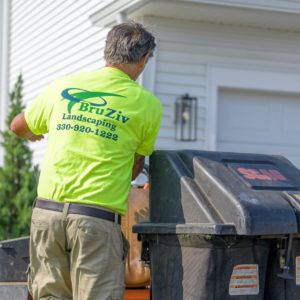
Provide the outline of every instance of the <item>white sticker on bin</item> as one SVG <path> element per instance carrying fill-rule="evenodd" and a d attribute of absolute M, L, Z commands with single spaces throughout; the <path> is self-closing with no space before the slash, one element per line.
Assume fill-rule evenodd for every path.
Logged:
<path fill-rule="evenodd" d="M 297 256 L 296 259 L 295 267 L 296 271 L 296 285 L 300 285 L 300 256 Z"/>
<path fill-rule="evenodd" d="M 258 265 L 256 264 L 245 264 L 241 265 L 238 265 L 234 266 L 232 274 L 230 279 L 229 290 L 229 295 L 258 295 L 259 293 L 259 278 Z"/>

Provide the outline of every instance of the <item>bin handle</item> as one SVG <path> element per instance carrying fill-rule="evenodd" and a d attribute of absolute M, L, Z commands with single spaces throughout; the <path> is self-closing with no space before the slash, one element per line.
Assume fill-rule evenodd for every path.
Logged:
<path fill-rule="evenodd" d="M 293 234 L 289 234 L 288 237 L 288 245 L 286 249 L 285 262 L 285 264 L 282 269 L 283 269 L 282 273 L 278 274 L 277 276 L 281 278 L 287 280 L 291 280 L 295 278 L 289 273 L 290 269 L 290 265 L 289 267 L 290 262 L 292 249 L 293 239 Z"/>

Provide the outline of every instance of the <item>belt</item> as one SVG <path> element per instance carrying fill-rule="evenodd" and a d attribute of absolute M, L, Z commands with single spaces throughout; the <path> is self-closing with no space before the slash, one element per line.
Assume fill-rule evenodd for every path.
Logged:
<path fill-rule="evenodd" d="M 118 222 L 116 223 L 121 224 L 121 217 L 119 214 L 103 210 L 99 208 L 80 205 L 72 203 L 70 203 L 69 206 L 67 214 L 76 214 L 89 216 L 98 218 L 113 222 Z M 34 207 L 42 209 L 50 210 L 54 211 L 63 212 L 64 207 L 65 203 L 61 202 L 42 200 L 37 199 L 35 203 Z"/>

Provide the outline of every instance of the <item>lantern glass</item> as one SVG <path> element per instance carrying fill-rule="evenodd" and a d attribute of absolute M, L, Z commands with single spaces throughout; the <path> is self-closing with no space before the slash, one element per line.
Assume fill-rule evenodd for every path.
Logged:
<path fill-rule="evenodd" d="M 191 97 L 187 94 L 186 94 L 176 99 L 175 105 L 175 139 L 181 141 L 196 141 L 197 139 L 197 97 Z"/>

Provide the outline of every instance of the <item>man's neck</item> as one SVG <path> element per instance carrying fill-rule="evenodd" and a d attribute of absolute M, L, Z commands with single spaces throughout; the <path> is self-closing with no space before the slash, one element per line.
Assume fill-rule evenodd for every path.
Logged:
<path fill-rule="evenodd" d="M 122 71 L 128 75 L 132 80 L 136 80 L 139 75 L 136 64 L 106 64 L 106 67 L 111 67 L 116 68 Z"/>

